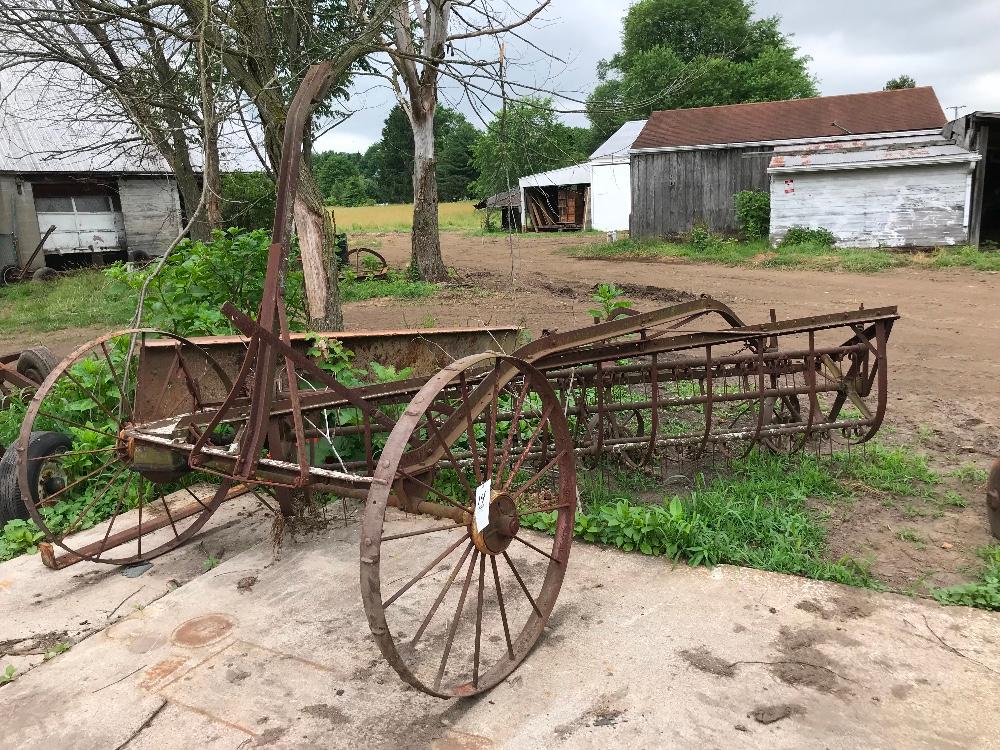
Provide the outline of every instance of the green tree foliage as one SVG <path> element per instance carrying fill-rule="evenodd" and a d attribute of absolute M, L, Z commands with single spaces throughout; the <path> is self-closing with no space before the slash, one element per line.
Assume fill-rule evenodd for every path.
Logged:
<path fill-rule="evenodd" d="M 640 119 L 658 110 L 789 99 L 817 96 L 816 81 L 806 68 L 809 58 L 801 55 L 779 28 L 778 16 L 761 19 L 752 18 L 753 4 L 748 0 L 641 0 L 630 8 L 624 20 L 622 49 L 611 60 L 598 63 L 599 84 L 587 101 L 587 113 L 598 138 L 606 138 L 629 119 Z"/>
<path fill-rule="evenodd" d="M 276 197 L 276 190 L 273 180 L 263 172 L 231 173 L 222 175 L 221 182 L 222 191 L 221 202 L 222 224 L 227 227 L 236 227 L 248 230 L 270 230 L 273 225 Z"/>
<path fill-rule="evenodd" d="M 383 127 L 381 140 L 362 157 L 360 166 L 372 182 L 371 195 L 378 203 L 408 203 L 413 201 L 412 179 L 414 159 L 414 141 L 409 121 L 401 108 L 397 105 L 390 112 Z M 435 115 L 435 137 L 440 200 L 456 200 L 469 196 L 469 185 L 478 173 L 473 165 L 472 150 L 481 135 L 462 114 L 446 107 L 438 106 Z"/>
<path fill-rule="evenodd" d="M 508 105 L 505 113 L 498 114 L 474 149 L 474 164 L 480 175 L 472 187 L 474 194 L 481 198 L 507 190 L 509 185 L 516 186 L 518 178 L 535 173 L 559 168 L 585 161 L 589 155 L 592 135 L 588 129 L 568 126 L 558 121 L 550 98 L 527 97 Z"/>
<path fill-rule="evenodd" d="M 328 204 L 338 206 L 356 206 L 370 204 L 374 202 L 370 195 L 370 185 L 361 172 L 362 155 L 336 152 L 324 152 L 316 155 L 313 160 L 314 171 L 320 191 Z"/>
<path fill-rule="evenodd" d="M 470 123 L 462 117 L 445 136 L 438 155 L 437 174 L 438 193 L 440 201 L 457 201 L 471 197 L 471 185 L 480 175 L 474 161 L 474 148 L 483 135 Z"/>
<path fill-rule="evenodd" d="M 894 90 L 907 89 L 916 87 L 916 81 L 910 76 L 906 74 L 902 74 L 897 77 L 889 80 L 884 87 L 885 91 Z"/>

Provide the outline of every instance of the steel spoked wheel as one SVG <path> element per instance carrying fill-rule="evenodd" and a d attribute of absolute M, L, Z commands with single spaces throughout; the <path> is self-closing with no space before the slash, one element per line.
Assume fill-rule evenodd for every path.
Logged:
<path fill-rule="evenodd" d="M 361 589 L 369 624 L 384 656 L 404 680 L 423 691 L 441 697 L 470 696 L 494 687 L 521 663 L 541 636 L 562 586 L 572 541 L 576 498 L 575 459 L 566 419 L 553 390 L 540 372 L 523 361 L 489 353 L 460 360 L 429 380 L 409 405 L 390 435 L 380 458 L 365 511 L 361 544 Z M 528 528 L 547 530 L 550 537 Z"/>
<path fill-rule="evenodd" d="M 128 564 L 153 558 L 178 546 L 199 530 L 218 506 L 224 493 L 215 489 L 212 476 L 189 470 L 186 452 L 146 445 L 135 439 L 136 432 L 156 424 L 157 434 L 170 438 L 183 437 L 183 417 L 211 407 L 213 395 L 228 389 L 229 377 L 205 351 L 186 339 L 159 331 L 132 329 L 109 334 L 78 348 L 47 375 L 28 406 L 19 437 L 17 464 L 21 497 L 31 518 L 52 544 L 81 559 L 112 564 Z M 58 452 L 35 450 L 33 437 L 44 431 L 53 431 L 66 437 Z M 159 357 L 152 358 L 149 348 L 159 349 Z M 164 417 L 182 416 L 176 424 Z M 145 388 L 135 387 L 141 375 Z"/>
<path fill-rule="evenodd" d="M 351 269 L 355 279 L 360 280 L 386 277 L 388 270 L 388 262 L 382 254 L 370 248 L 358 248 L 347 251 L 343 267 Z"/>

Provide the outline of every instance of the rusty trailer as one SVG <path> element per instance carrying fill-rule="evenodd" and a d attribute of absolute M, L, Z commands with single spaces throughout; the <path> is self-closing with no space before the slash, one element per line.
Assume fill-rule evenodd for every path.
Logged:
<path fill-rule="evenodd" d="M 870 440 L 884 419 L 887 400 L 887 344 L 897 312 L 891 307 L 748 325 L 724 305 L 710 298 L 552 334 L 516 348 L 495 341 L 428 374 L 401 381 L 348 385 L 305 352 L 290 331 L 281 292 L 291 233 L 287 209 L 294 198 L 304 121 L 328 79 L 329 65 L 310 68 L 290 110 L 278 185 L 278 202 L 261 307 L 255 320 L 228 303 L 222 310 L 242 336 L 242 357 L 220 356 L 193 340 L 147 329 L 113 332 L 77 349 L 47 377 L 29 406 L 20 437 L 20 479 L 30 514 L 53 546 L 49 562 L 56 567 L 78 559 L 121 565 L 152 558 L 188 541 L 227 500 L 250 490 L 277 513 L 288 515 L 323 496 L 364 503 L 360 529 L 360 592 L 373 635 L 384 656 L 406 682 L 434 696 L 447 697 L 481 694 L 511 674 L 536 644 L 552 613 L 567 569 L 578 500 L 577 465 L 616 457 L 636 467 L 745 455 L 755 447 L 792 452 L 826 439 L 852 445 Z M 29 434 L 60 424 L 98 447 L 66 450 L 64 460 L 75 465 L 73 479 L 53 495 L 33 503 L 27 467 Z M 72 387 L 88 389 L 81 374 L 97 377 L 105 393 L 89 395 L 116 427 L 110 430 L 63 418 L 54 408 Z M 51 509 L 75 492 L 83 493 L 71 516 L 53 525 Z M 526 517 L 546 519 L 550 536 L 526 533 L 521 528 Z M 157 356 L 159 390 L 147 388 L 140 376 Z M 84 534 L 76 533 L 94 508 L 108 519 Z"/>

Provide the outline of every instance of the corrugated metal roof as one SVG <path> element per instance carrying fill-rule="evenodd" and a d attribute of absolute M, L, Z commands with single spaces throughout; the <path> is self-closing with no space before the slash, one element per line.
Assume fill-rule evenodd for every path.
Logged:
<path fill-rule="evenodd" d="M 578 184 L 589 184 L 591 180 L 591 167 L 590 163 L 584 163 L 520 178 L 519 183 L 520 187 L 543 187 Z"/>
<path fill-rule="evenodd" d="M 602 159 L 612 159 L 617 156 L 624 157 L 624 161 L 628 159 L 628 153 L 637 137 L 646 125 L 647 120 L 637 120 L 624 123 L 611 137 L 595 150 L 590 157 L 591 161 Z"/>
<path fill-rule="evenodd" d="M 143 142 L 136 132 L 122 123 L 113 120 L 80 122 L 60 115 L 66 110 L 54 98 L 54 91 L 29 80 L 16 81 L 8 75 L 0 79 L 3 100 L 0 104 L 0 172 L 33 173 L 118 173 L 163 174 L 171 171 L 151 146 Z M 123 141 L 130 142 L 126 148 L 122 146 Z"/>
<path fill-rule="evenodd" d="M 932 87 L 919 88 L 825 97 L 654 112 L 633 145 L 634 150 L 691 147 L 747 143 L 766 143 L 798 139 L 836 137 L 845 135 L 941 129 L 947 120 Z"/>
<path fill-rule="evenodd" d="M 971 152 L 942 137 L 908 137 L 903 138 L 871 140 L 861 139 L 828 143 L 810 144 L 809 148 L 797 147 L 776 148 L 768 169 L 771 174 L 812 171 L 827 171 L 956 163 L 974 163 L 981 158 L 980 154 Z"/>
<path fill-rule="evenodd" d="M 475 209 L 494 208 L 501 208 L 520 207 L 521 203 L 521 191 L 517 188 L 512 188 L 511 190 L 502 192 L 484 199 L 475 205 Z"/>

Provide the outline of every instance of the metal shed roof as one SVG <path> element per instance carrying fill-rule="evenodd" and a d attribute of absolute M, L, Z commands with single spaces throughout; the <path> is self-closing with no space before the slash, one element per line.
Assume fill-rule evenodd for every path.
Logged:
<path fill-rule="evenodd" d="M 637 151 L 649 150 L 718 147 L 737 144 L 760 144 L 805 139 L 839 139 L 847 135 L 929 130 L 940 130 L 947 122 L 940 104 L 931 86 L 918 88 L 791 100 L 660 111 L 652 114 L 632 147 Z"/>
<path fill-rule="evenodd" d="M 62 105 L 70 104 L 59 99 L 68 95 L 65 90 L 55 91 L 30 80 L 15 81 L 9 74 L 0 79 L 0 90 L 3 96 L 0 106 L 0 172 L 31 173 L 62 173 L 165 174 L 171 171 L 151 146 L 143 142 L 140 136 L 123 123 L 110 118 L 104 121 L 78 121 L 67 116 Z M 132 141 L 127 148 L 121 146 L 122 140 Z"/>
<path fill-rule="evenodd" d="M 826 143 L 811 144 L 809 148 L 795 147 L 776 148 L 768 169 L 768 174 L 780 174 L 798 172 L 830 171 L 960 163 L 971 164 L 981 159 L 980 154 L 971 152 L 942 137 L 909 137 L 871 141 L 864 139 Z"/>
<path fill-rule="evenodd" d="M 623 161 L 629 161 L 629 151 L 646 124 L 646 120 L 627 121 L 606 141 L 592 153 L 589 160 L 607 162 L 614 161 L 616 157 Z"/>
<path fill-rule="evenodd" d="M 526 187 L 548 187 L 553 186 L 591 183 L 591 163 L 584 163 L 555 170 L 540 173 L 520 178 L 519 184 L 522 189 Z"/>

